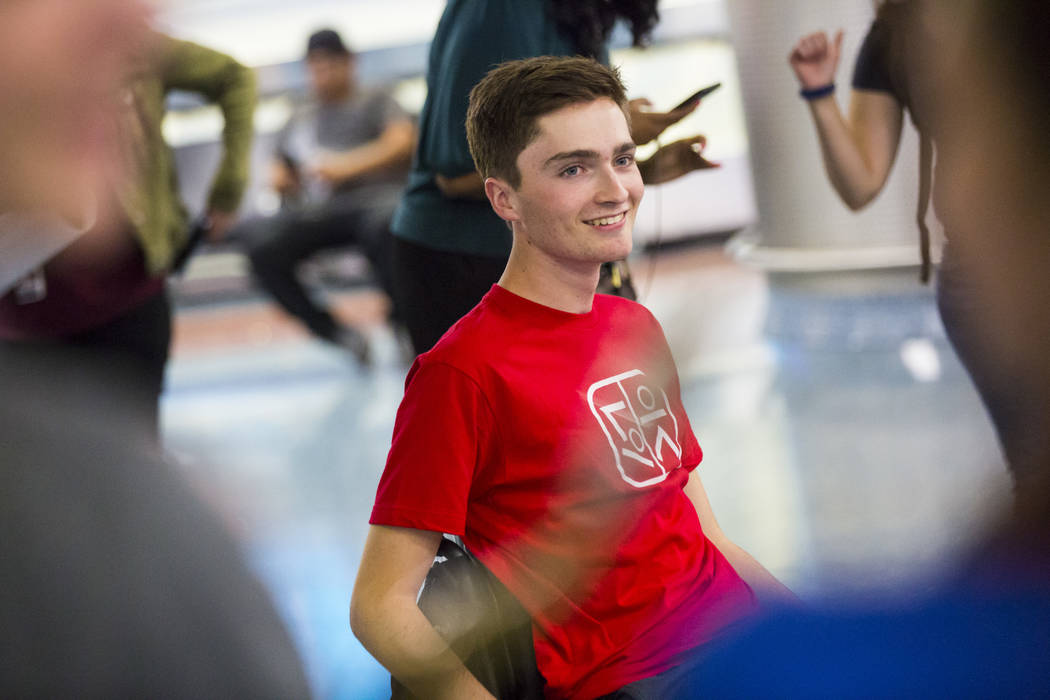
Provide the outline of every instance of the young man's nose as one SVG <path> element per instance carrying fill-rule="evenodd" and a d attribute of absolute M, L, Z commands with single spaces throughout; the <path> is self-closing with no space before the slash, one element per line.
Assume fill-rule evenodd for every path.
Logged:
<path fill-rule="evenodd" d="M 599 186 L 596 192 L 596 199 L 600 202 L 622 202 L 629 198 L 629 192 L 624 181 L 624 175 L 616 169 L 611 166 L 602 169 L 599 176 L 600 180 Z"/>

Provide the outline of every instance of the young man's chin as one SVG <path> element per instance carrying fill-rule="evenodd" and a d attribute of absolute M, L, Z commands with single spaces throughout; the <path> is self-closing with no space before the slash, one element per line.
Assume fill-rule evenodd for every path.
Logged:
<path fill-rule="evenodd" d="M 613 251 L 609 254 L 613 255 L 606 262 L 625 259 L 632 251 L 633 247 L 633 239 L 631 229 L 624 232 L 616 243 L 618 244 L 613 247 Z"/>

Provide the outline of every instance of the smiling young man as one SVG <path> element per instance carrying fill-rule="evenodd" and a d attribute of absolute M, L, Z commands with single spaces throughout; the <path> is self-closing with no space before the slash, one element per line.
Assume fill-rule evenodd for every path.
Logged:
<path fill-rule="evenodd" d="M 702 456 L 681 404 L 677 374 L 660 326 L 644 307 L 621 298 L 594 294 L 600 263 L 625 257 L 631 249 L 633 223 L 643 190 L 625 111 L 625 92 L 615 72 L 591 60 L 543 57 L 501 64 L 473 89 L 467 123 L 469 143 L 492 207 L 513 229 L 513 247 L 504 275 L 473 311 L 462 319 L 410 370 L 351 605 L 351 626 L 363 643 L 399 680 L 421 697 L 489 698 L 418 609 L 415 599 L 444 532 L 460 535 L 467 546 L 520 601 L 533 620 L 534 648 L 548 697 L 594 698 L 626 689 L 626 697 L 666 697 L 673 676 L 730 625 L 756 612 L 755 596 L 791 596 L 766 570 L 721 534 L 695 469 Z"/>

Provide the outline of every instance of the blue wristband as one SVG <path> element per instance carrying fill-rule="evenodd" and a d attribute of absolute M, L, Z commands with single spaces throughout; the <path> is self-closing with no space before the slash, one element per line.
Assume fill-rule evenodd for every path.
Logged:
<path fill-rule="evenodd" d="M 806 100 L 809 101 L 822 98 L 831 95 L 836 89 L 835 83 L 831 83 L 820 87 L 800 90 L 800 96 Z"/>

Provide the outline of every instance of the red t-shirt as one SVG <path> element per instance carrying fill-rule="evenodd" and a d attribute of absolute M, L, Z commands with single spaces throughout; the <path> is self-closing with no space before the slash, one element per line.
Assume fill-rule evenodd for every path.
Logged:
<path fill-rule="evenodd" d="M 455 533 L 523 604 L 533 618 L 536 658 L 551 697 L 593 697 L 669 669 L 727 625 L 755 611 L 752 592 L 702 532 L 694 506 L 682 489 L 702 455 L 681 405 L 677 373 L 660 325 L 643 306 L 619 298 L 597 294 L 591 312 L 574 315 L 537 304 L 497 286 L 429 352 L 419 357 L 410 371 L 394 428 L 393 441 L 370 523 Z"/>

